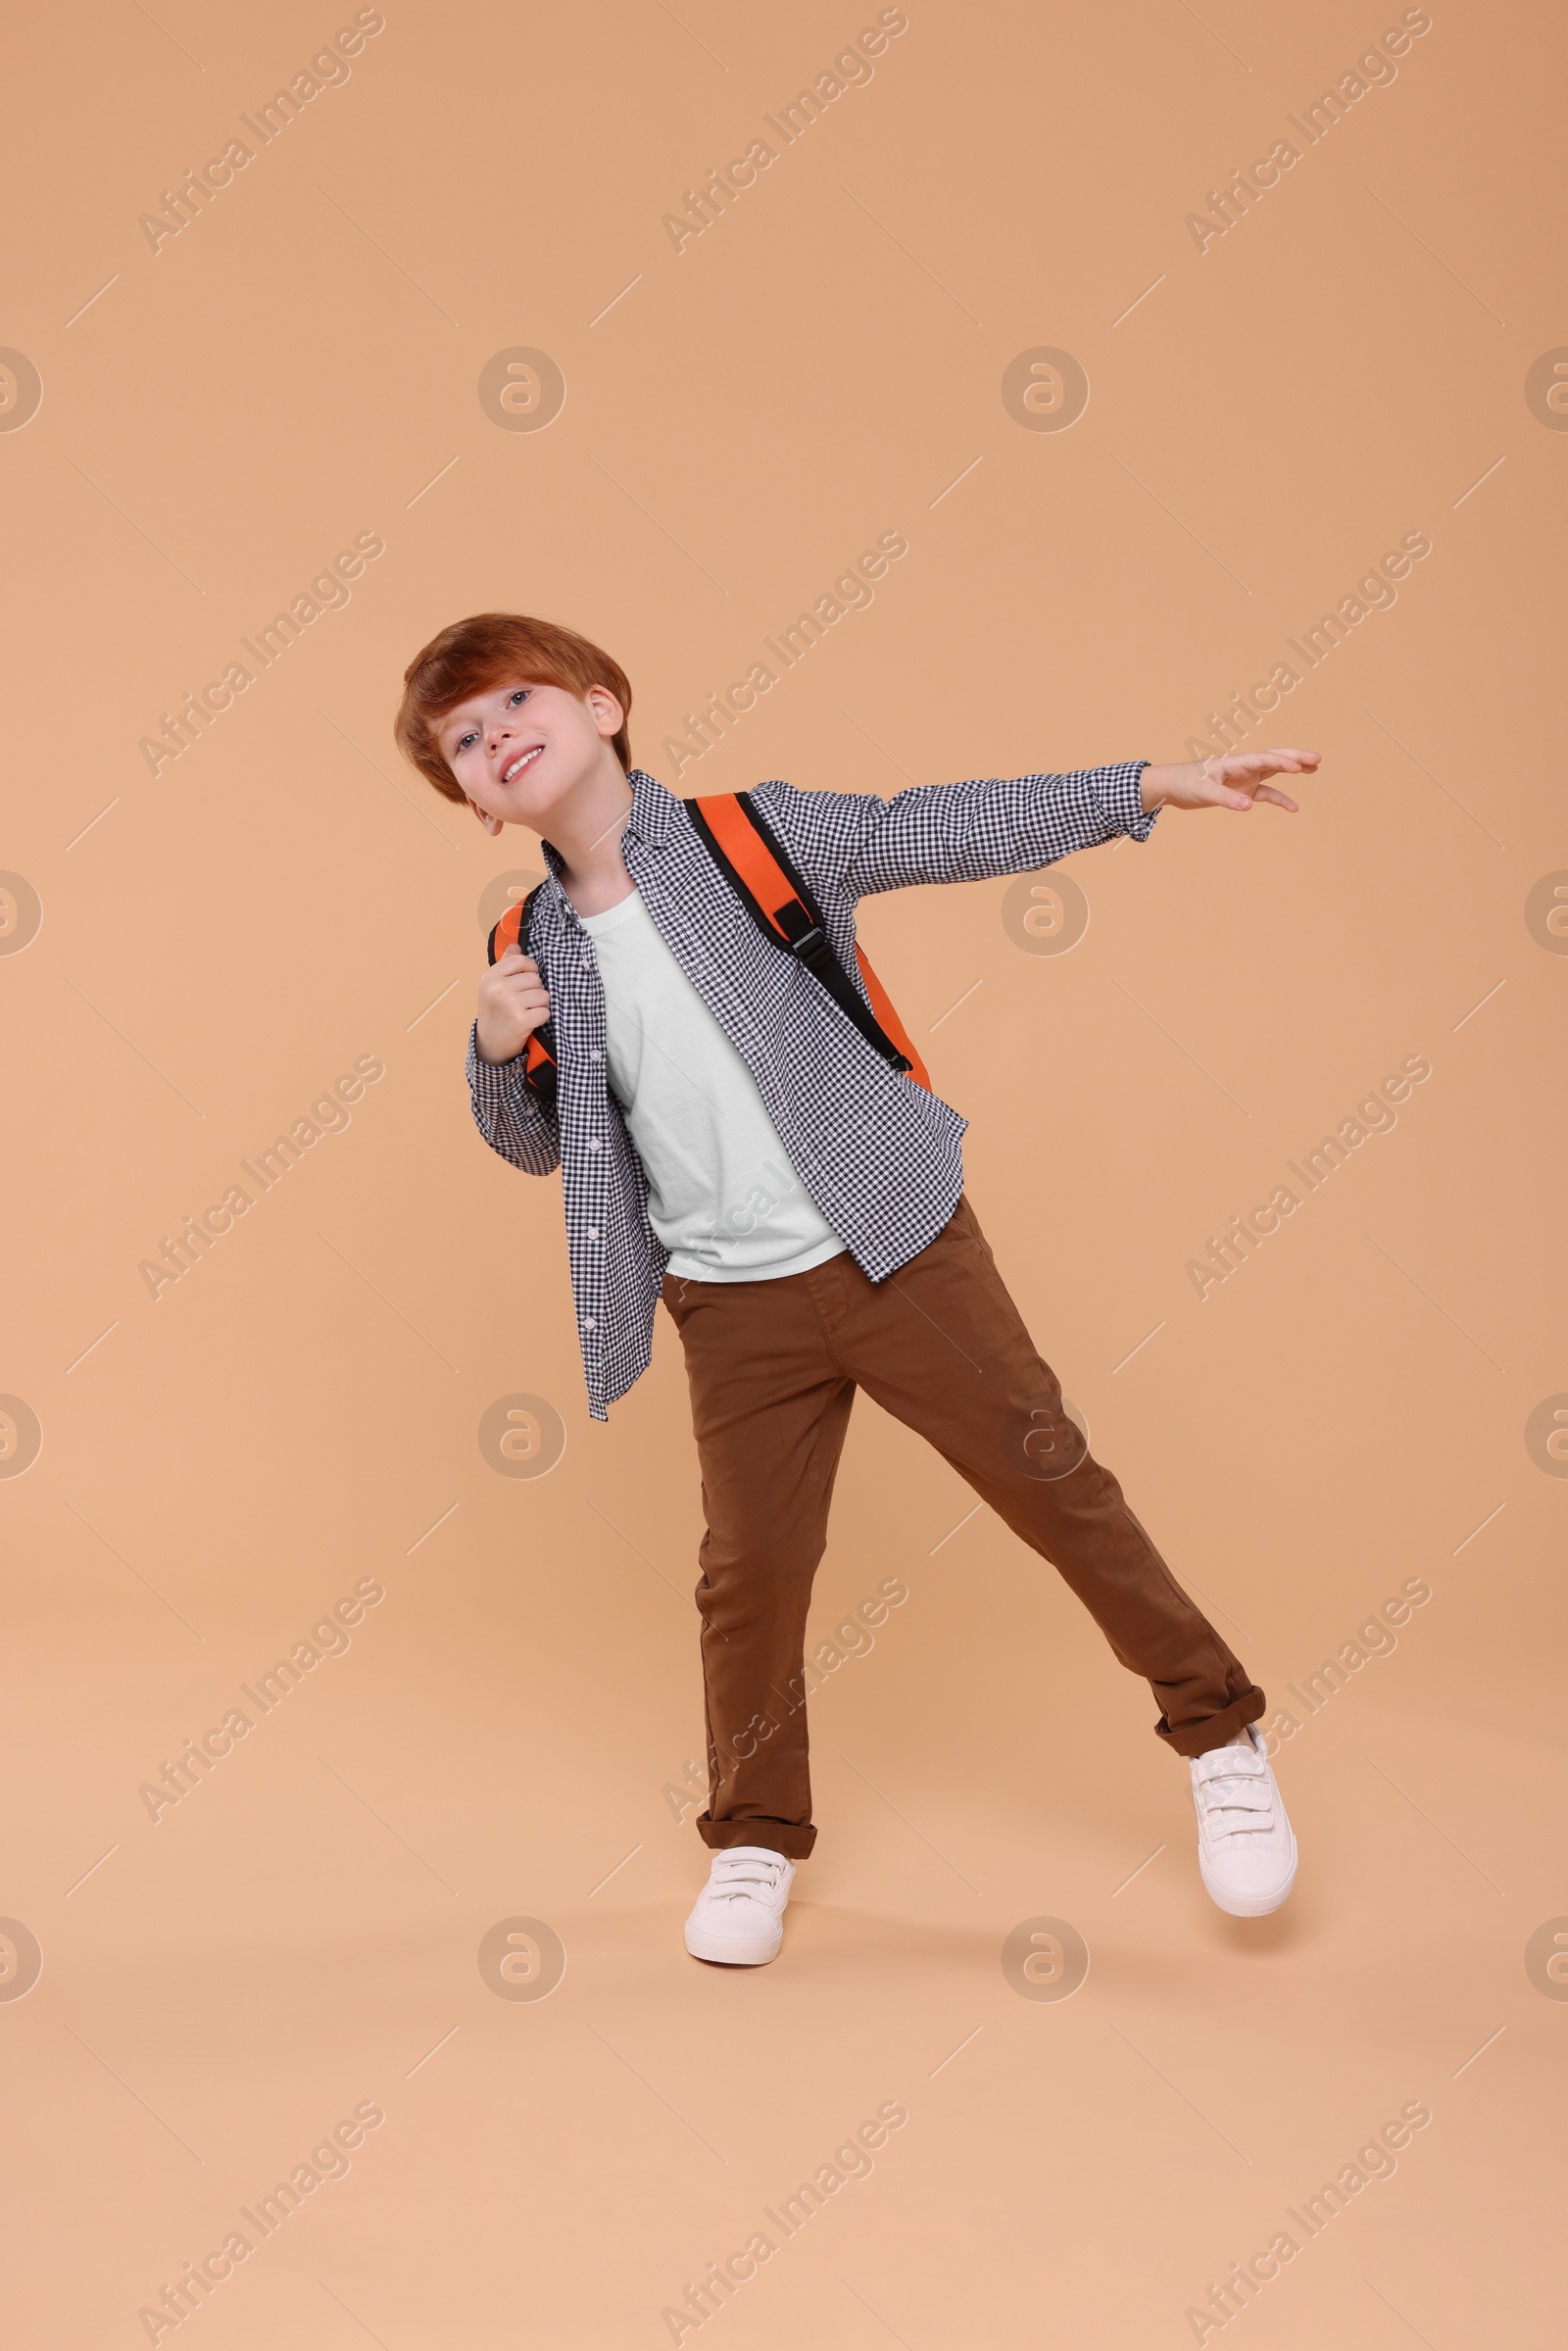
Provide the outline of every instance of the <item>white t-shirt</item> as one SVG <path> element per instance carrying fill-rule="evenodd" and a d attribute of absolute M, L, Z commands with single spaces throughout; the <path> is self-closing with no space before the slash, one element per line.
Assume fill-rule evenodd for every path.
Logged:
<path fill-rule="evenodd" d="M 820 1215 L 791 1163 L 751 1073 L 659 934 L 641 896 L 635 892 L 607 911 L 579 916 L 590 937 L 606 999 L 608 1077 L 650 1183 L 649 1221 L 670 1254 L 668 1270 L 680 1278 L 721 1282 L 775 1278 L 814 1267 L 845 1248 Z"/>

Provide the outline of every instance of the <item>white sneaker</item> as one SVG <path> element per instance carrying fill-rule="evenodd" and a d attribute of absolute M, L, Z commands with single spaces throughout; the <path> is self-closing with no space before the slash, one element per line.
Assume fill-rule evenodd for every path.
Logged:
<path fill-rule="evenodd" d="M 1261 1917 L 1281 1907 L 1293 1887 L 1298 1866 L 1298 1847 L 1262 1740 L 1254 1725 L 1248 1727 L 1249 1747 L 1222 1745 L 1189 1760 L 1198 1826 L 1200 1874 L 1207 1893 L 1222 1910 L 1237 1917 Z"/>
<path fill-rule="evenodd" d="M 773 1960 L 782 1945 L 783 1918 L 796 1869 L 786 1856 L 766 1847 L 738 1845 L 714 1851 L 709 1881 L 685 1923 L 685 1946 L 689 1954 L 701 1959 L 739 1965 L 758 1965 Z"/>

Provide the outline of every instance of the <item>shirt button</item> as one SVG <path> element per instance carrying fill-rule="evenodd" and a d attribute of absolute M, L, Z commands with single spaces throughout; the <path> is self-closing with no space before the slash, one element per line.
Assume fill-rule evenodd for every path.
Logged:
<path fill-rule="evenodd" d="M 587 1147 L 590 1151 L 598 1151 L 602 1147 L 600 1139 L 596 1138 L 589 1139 Z"/>
<path fill-rule="evenodd" d="M 583 1327 L 585 1331 L 592 1332 L 598 1327 L 594 1317 L 589 1317 L 584 1320 Z"/>
<path fill-rule="evenodd" d="M 601 1049 L 595 1049 L 590 1050 L 590 1058 L 595 1061 L 599 1061 L 604 1057 Z"/>
<path fill-rule="evenodd" d="M 588 1228 L 588 1233 L 587 1237 L 591 1240 L 597 1241 L 600 1237 L 600 1228 Z"/>

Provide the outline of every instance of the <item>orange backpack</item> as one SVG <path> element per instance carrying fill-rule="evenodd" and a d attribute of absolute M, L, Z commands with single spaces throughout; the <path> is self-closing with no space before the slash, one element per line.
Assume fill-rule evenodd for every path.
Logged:
<path fill-rule="evenodd" d="M 858 965 L 872 1008 L 868 1007 L 829 944 L 819 908 L 806 881 L 746 792 L 685 800 L 683 804 L 721 873 L 766 936 L 811 971 L 861 1033 L 892 1066 L 930 1090 L 929 1074 L 861 949 L 857 945 Z M 526 1040 L 524 1079 L 547 1109 L 555 1106 L 558 1072 L 552 1022 L 547 1021 Z M 503 915 L 489 935 L 488 959 L 493 964 L 509 946 L 516 945 L 526 955 L 532 906 L 542 883 Z"/>

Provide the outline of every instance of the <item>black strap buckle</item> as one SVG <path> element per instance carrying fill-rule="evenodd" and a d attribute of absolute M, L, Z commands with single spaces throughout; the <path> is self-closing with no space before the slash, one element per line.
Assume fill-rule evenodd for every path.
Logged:
<path fill-rule="evenodd" d="M 773 910 L 773 921 L 784 934 L 784 941 L 792 955 L 808 965 L 825 953 L 831 954 L 825 932 L 798 899 L 790 899 Z"/>

